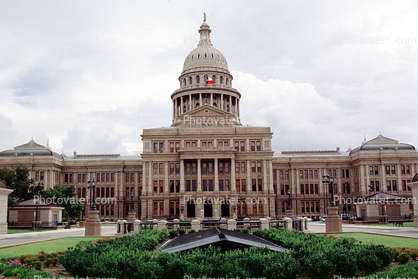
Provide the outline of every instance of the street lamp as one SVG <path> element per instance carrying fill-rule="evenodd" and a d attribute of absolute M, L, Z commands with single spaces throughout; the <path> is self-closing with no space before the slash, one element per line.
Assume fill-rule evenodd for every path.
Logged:
<path fill-rule="evenodd" d="M 351 185 L 347 182 L 344 183 L 347 197 L 345 204 L 345 208 L 346 214 L 347 220 L 348 218 L 348 202 L 347 204 L 348 198 L 348 193 L 350 186 Z"/>
<path fill-rule="evenodd" d="M 37 225 L 38 217 L 38 211 L 39 201 L 36 201 L 36 208 L 35 223 L 35 229 L 38 229 L 38 223 Z"/>
<path fill-rule="evenodd" d="M 73 204 L 71 204 L 71 212 L 70 210 L 71 216 L 71 225 L 73 222 Z"/>
<path fill-rule="evenodd" d="M 323 175 L 323 183 L 327 184 L 331 186 L 331 201 L 330 205 L 331 207 L 335 207 L 334 194 L 333 187 L 334 177 L 327 174 L 328 175 Z"/>
<path fill-rule="evenodd" d="M 90 210 L 96 210 L 95 200 L 95 196 L 96 180 L 93 179 L 86 182 L 89 184 L 88 188 L 90 191 Z"/>
<path fill-rule="evenodd" d="M 133 213 L 134 211 L 133 198 L 134 194 L 135 193 L 131 192 L 131 208 L 130 212 Z"/>
<path fill-rule="evenodd" d="M 292 210 L 291 201 L 291 191 L 289 188 L 286 192 L 289 197 L 289 205 L 287 209 L 288 210 Z"/>

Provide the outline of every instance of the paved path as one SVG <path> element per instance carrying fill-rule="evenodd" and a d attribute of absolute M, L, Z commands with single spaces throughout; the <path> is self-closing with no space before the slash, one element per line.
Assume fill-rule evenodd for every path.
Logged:
<path fill-rule="evenodd" d="M 343 224 L 342 229 L 344 233 L 355 232 L 359 232 L 375 234 L 393 236 L 414 238 L 418 238 L 418 228 L 408 227 L 401 227 L 379 226 L 358 225 L 354 224 Z M 313 222 L 308 222 L 308 228 L 309 232 L 314 233 L 325 233 L 325 223 Z"/>
<path fill-rule="evenodd" d="M 84 237 L 85 232 L 85 228 L 75 228 L 73 229 L 62 229 L 50 231 L 34 232 L 24 233 L 8 234 L 0 235 L 0 248 L 2 248 L 24 244 L 32 243 L 42 241 L 55 239 L 69 237 Z M 106 224 L 102 226 L 102 236 L 115 236 L 116 230 L 116 225 L 110 225 Z M 1 249 L 0 252 L 1 255 Z"/>

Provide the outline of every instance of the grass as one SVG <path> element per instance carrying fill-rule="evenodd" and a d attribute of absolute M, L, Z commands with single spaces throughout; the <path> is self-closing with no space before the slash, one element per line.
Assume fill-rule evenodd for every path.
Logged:
<path fill-rule="evenodd" d="M 392 223 L 387 223 L 389 224 L 368 224 L 366 225 L 373 226 L 381 226 L 394 227 Z M 403 227 L 414 227 L 414 222 L 404 222 L 403 225 Z"/>
<path fill-rule="evenodd" d="M 11 234 L 22 233 L 35 232 L 32 230 L 28 230 L 12 229 L 8 229 L 7 232 L 7 234 Z"/>
<path fill-rule="evenodd" d="M 336 237 L 340 237 L 344 238 L 347 237 L 351 237 L 363 243 L 368 243 L 378 244 L 391 247 L 399 247 L 418 248 L 418 240 L 413 238 L 397 237 L 372 234 L 362 233 L 343 233 L 339 234 L 329 234 Z"/>
<path fill-rule="evenodd" d="M 82 241 L 91 241 L 102 237 L 68 237 L 64 238 L 34 243 L 5 248 L 0 248 L 0 258 L 18 257 L 22 255 L 29 254 L 37 254 L 43 251 L 47 253 L 52 253 L 58 251 L 65 251 L 69 247 L 75 246 L 78 243 Z"/>

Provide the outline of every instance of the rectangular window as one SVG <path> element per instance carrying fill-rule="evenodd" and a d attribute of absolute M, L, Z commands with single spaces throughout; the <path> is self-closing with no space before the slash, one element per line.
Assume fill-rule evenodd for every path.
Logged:
<path fill-rule="evenodd" d="M 208 173 L 213 173 L 213 163 L 208 163 Z"/>
<path fill-rule="evenodd" d="M 163 188 L 164 190 L 164 182 L 165 181 L 161 180 L 159 182 L 159 193 L 163 193 L 164 192 Z"/>
<path fill-rule="evenodd" d="M 130 176 L 130 181 L 133 182 L 135 181 L 135 173 L 131 173 Z"/>
<path fill-rule="evenodd" d="M 235 162 L 235 171 L 238 175 L 240 172 L 240 162 Z"/>
<path fill-rule="evenodd" d="M 307 194 L 308 196 L 309 192 L 309 184 L 305 184 L 305 194 Z"/>
<path fill-rule="evenodd" d="M 157 193 L 158 191 L 158 182 L 159 181 L 155 180 L 153 182 L 153 187 L 154 193 Z"/>
<path fill-rule="evenodd" d="M 305 194 L 304 188 L 305 188 L 303 183 L 302 185 L 301 183 L 300 188 L 301 194 Z"/>
<path fill-rule="evenodd" d="M 256 143 L 257 149 L 257 151 L 261 151 L 261 141 L 257 141 Z"/>
<path fill-rule="evenodd" d="M 180 172 L 180 163 L 176 163 L 175 166 L 176 170 L 176 174 L 179 174 Z"/>
<path fill-rule="evenodd" d="M 164 164 L 163 163 L 159 163 L 159 173 L 160 175 L 164 174 Z"/>
<path fill-rule="evenodd" d="M 396 174 L 396 169 L 395 168 L 396 166 L 395 165 L 391 165 L 391 174 L 394 175 Z"/>
<path fill-rule="evenodd" d="M 241 191 L 245 192 L 246 190 L 246 181 L 247 180 L 243 179 L 241 181 Z"/>
<path fill-rule="evenodd" d="M 153 211 L 154 215 L 158 215 L 158 203 L 156 202 L 154 202 L 153 210 L 154 212 Z"/>
<path fill-rule="evenodd" d="M 203 191 L 207 191 L 208 189 L 207 184 L 207 180 L 203 180 L 202 183 Z"/>
<path fill-rule="evenodd" d="M 240 151 L 245 151 L 245 141 L 241 141 L 240 144 Z"/>
<path fill-rule="evenodd" d="M 390 173 L 390 166 L 385 166 L 385 172 L 388 176 Z"/>
<path fill-rule="evenodd" d="M 174 153 L 174 149 L 175 151 L 174 146 L 174 142 L 170 142 L 170 153 Z"/>
<path fill-rule="evenodd" d="M 213 191 L 213 180 L 209 180 L 209 191 Z"/>
<path fill-rule="evenodd" d="M 153 153 L 158 153 L 158 143 L 153 143 Z"/>
<path fill-rule="evenodd" d="M 397 181 L 396 180 L 392 180 L 392 191 L 397 191 Z"/>
<path fill-rule="evenodd" d="M 318 184 L 315 184 L 315 194 L 319 194 L 319 188 Z"/>
<path fill-rule="evenodd" d="M 154 175 L 158 175 L 158 163 L 154 163 L 153 166 L 153 173 Z M 129 181 L 129 174 L 127 174 L 127 180 L 125 181 Z"/>
<path fill-rule="evenodd" d="M 224 191 L 224 180 L 220 179 L 219 182 L 219 191 Z"/>
<path fill-rule="evenodd" d="M 219 162 L 219 166 L 218 170 L 221 175 L 223 172 L 223 163 L 221 162 Z"/>
<path fill-rule="evenodd" d="M 236 179 L 236 184 L 235 182 L 236 186 L 235 184 L 236 188 L 236 192 L 240 192 L 240 180 L 238 179 Z"/>
<path fill-rule="evenodd" d="M 111 182 L 114 182 L 114 177 L 115 177 L 113 172 L 112 174 L 111 172 Z M 84 178 L 83 179 L 84 181 Z"/>
<path fill-rule="evenodd" d="M 170 180 L 170 193 L 174 193 L 175 189 L 175 187 L 174 180 Z"/>
<path fill-rule="evenodd" d="M 245 174 L 246 172 L 246 163 L 245 162 L 241 162 L 241 173 Z"/>
<path fill-rule="evenodd" d="M 250 143 L 251 151 L 255 151 L 255 141 L 251 141 Z"/>
<path fill-rule="evenodd" d="M 304 176 L 304 174 L 303 170 L 300 170 L 299 173 L 299 179 L 303 180 L 304 178 L 303 174 Z"/>
<path fill-rule="evenodd" d="M 258 179 L 258 191 L 262 191 L 262 179 Z"/>
<path fill-rule="evenodd" d="M 257 191 L 256 185 L 257 187 L 256 183 L 256 179 L 252 179 L 252 191 L 255 192 Z"/>
<path fill-rule="evenodd" d="M 197 172 L 197 163 L 192 163 L 192 174 L 196 174 Z"/>
<path fill-rule="evenodd" d="M 239 141 L 235 141 L 234 144 L 235 150 L 238 151 L 239 151 Z"/>
<path fill-rule="evenodd" d="M 180 180 L 177 180 L 175 181 L 176 185 L 176 192 L 179 193 L 180 191 Z"/>
<path fill-rule="evenodd" d="M 163 153 L 164 151 L 164 145 L 161 141 L 159 144 L 159 153 Z"/>
<path fill-rule="evenodd" d="M 251 162 L 251 169 L 252 173 L 255 173 L 256 171 L 256 162 Z"/>
<path fill-rule="evenodd" d="M 191 190 L 191 182 L 192 181 L 188 180 L 186 182 L 186 191 L 190 192 Z"/>
<path fill-rule="evenodd" d="M 170 163 L 170 174 L 174 174 L 175 172 L 174 166 L 175 164 L 174 163 Z"/>
<path fill-rule="evenodd" d="M 262 167 L 261 162 L 257 162 L 257 172 L 260 173 L 262 172 Z"/>
<path fill-rule="evenodd" d="M 229 163 L 227 162 L 224 163 L 225 169 L 225 171 L 224 172 L 228 174 L 230 172 L 229 169 Z"/>
<path fill-rule="evenodd" d="M 225 191 L 230 191 L 230 180 L 229 179 L 225 179 Z"/>
<path fill-rule="evenodd" d="M 196 180 L 192 180 L 192 191 L 196 192 L 197 190 L 197 181 Z"/>
<path fill-rule="evenodd" d="M 180 148 L 180 142 L 176 142 L 175 145 L 175 151 L 178 152 Z"/>
<path fill-rule="evenodd" d="M 162 202 L 160 202 L 160 213 L 159 211 L 160 215 L 164 215 L 164 203 Z"/>
<path fill-rule="evenodd" d="M 205 174 L 207 173 L 207 163 L 202 163 L 202 173 Z"/>

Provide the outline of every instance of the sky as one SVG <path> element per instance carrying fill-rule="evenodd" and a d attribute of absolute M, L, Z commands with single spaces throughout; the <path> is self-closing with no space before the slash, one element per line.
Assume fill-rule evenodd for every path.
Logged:
<path fill-rule="evenodd" d="M 418 90 L 418 1 L 246 1 L 173 1 L 127 1 L 82 1 L 78 0 L 46 1 L 30 1 L 10 0 L 0 2 L 0 150 L 7 150 L 30 141 L 49 146 L 56 152 L 71 156 L 75 150 L 79 154 L 110 154 L 136 155 L 142 152 L 141 134 L 144 128 L 169 127 L 172 120 L 172 103 L 170 96 L 179 86 L 178 78 L 182 70 L 185 57 L 196 47 L 199 40 L 198 30 L 205 12 L 212 31 L 211 38 L 214 47 L 222 52 L 226 58 L 233 78 L 232 84 L 242 95 L 240 104 L 241 124 L 256 126 L 270 126 L 273 133 L 272 148 L 276 152 L 295 150 L 334 150 L 338 147 L 343 151 L 360 146 L 365 137 L 368 141 L 380 134 L 418 148 L 417 118 Z"/>

